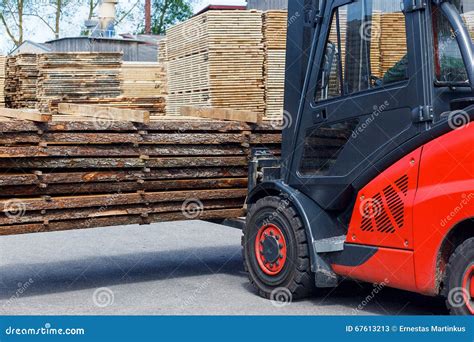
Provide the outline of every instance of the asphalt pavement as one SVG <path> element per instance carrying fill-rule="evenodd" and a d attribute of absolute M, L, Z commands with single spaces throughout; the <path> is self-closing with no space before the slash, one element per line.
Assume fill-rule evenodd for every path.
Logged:
<path fill-rule="evenodd" d="M 243 270 L 240 245 L 241 232 L 235 229 L 199 221 L 154 224 L 149 226 L 126 226 L 62 232 L 0 237 L 0 314 L 7 315 L 266 315 L 419 315 L 447 314 L 442 300 L 387 288 L 376 288 L 372 285 L 353 282 L 345 282 L 335 289 L 324 291 L 306 300 L 283 303 L 266 300 L 257 296 Z"/>

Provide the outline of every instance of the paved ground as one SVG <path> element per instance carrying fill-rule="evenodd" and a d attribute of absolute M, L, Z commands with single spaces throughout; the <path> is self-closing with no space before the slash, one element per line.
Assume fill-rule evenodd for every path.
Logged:
<path fill-rule="evenodd" d="M 337 289 L 305 301 L 294 302 L 283 307 L 277 307 L 270 301 L 257 297 L 243 272 L 240 251 L 240 231 L 221 226 L 196 221 L 188 222 L 156 224 L 151 226 L 136 226 L 6 237 L 0 237 L 0 314 L 72 314 L 100 315 L 105 314 L 153 315 L 198 314 L 202 315 L 241 314 L 339 315 L 366 314 L 446 314 L 442 301 L 391 289 L 384 289 L 365 305 L 363 300 L 375 290 L 372 286 L 346 282 Z M 354 311 L 360 304 L 364 307 L 364 311 Z"/>

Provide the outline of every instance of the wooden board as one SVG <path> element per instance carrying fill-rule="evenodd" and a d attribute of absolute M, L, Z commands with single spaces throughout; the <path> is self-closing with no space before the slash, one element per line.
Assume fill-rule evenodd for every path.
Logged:
<path fill-rule="evenodd" d="M 181 109 L 181 115 L 186 116 L 194 116 L 198 117 L 225 120 L 245 122 L 252 123 L 262 123 L 262 116 L 257 113 L 250 111 L 246 111 L 233 109 L 217 108 L 196 107 L 186 106 L 182 106 Z"/>
<path fill-rule="evenodd" d="M 25 120 L 39 122 L 47 122 L 52 120 L 52 115 L 48 114 L 41 113 L 37 111 L 33 110 L 22 110 L 16 109 L 0 108 L 0 117 L 16 119 L 21 120 Z"/>
<path fill-rule="evenodd" d="M 101 119 L 106 119 L 112 121 L 127 121 L 141 123 L 150 123 L 150 113 L 146 111 L 140 110 L 125 109 L 103 106 L 60 103 L 58 107 L 58 113 L 76 116 L 83 116 Z"/>

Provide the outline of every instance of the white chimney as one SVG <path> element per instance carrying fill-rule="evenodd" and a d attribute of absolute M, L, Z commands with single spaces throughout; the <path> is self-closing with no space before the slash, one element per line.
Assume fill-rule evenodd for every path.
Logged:
<path fill-rule="evenodd" d="M 116 6 L 118 2 L 118 0 L 102 0 L 101 4 L 99 8 L 99 20 L 101 25 L 100 25 L 102 30 L 110 32 L 114 31 L 114 25 L 116 17 Z"/>

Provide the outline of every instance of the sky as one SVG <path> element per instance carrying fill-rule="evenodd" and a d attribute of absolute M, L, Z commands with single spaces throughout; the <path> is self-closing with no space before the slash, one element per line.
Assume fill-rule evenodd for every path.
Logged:
<path fill-rule="evenodd" d="M 54 38 L 51 31 L 47 29 L 40 19 L 33 18 L 29 18 L 30 22 L 29 26 L 36 28 L 25 34 L 25 39 L 37 42 L 43 42 Z M 76 10 L 74 17 L 68 20 L 68 22 L 63 24 L 63 36 L 73 36 L 78 34 L 87 16 L 87 8 L 83 7 Z M 194 9 L 196 13 L 203 8 L 211 4 L 214 5 L 246 5 L 246 0 L 195 0 Z M 12 43 L 7 37 L 3 25 L 0 28 L 0 54 L 7 54 L 12 48 Z M 123 24 L 118 28 L 119 33 L 124 33 L 133 32 L 135 27 L 134 22 Z M 119 0 L 119 3 L 128 4 L 132 2 L 132 0 Z"/>

